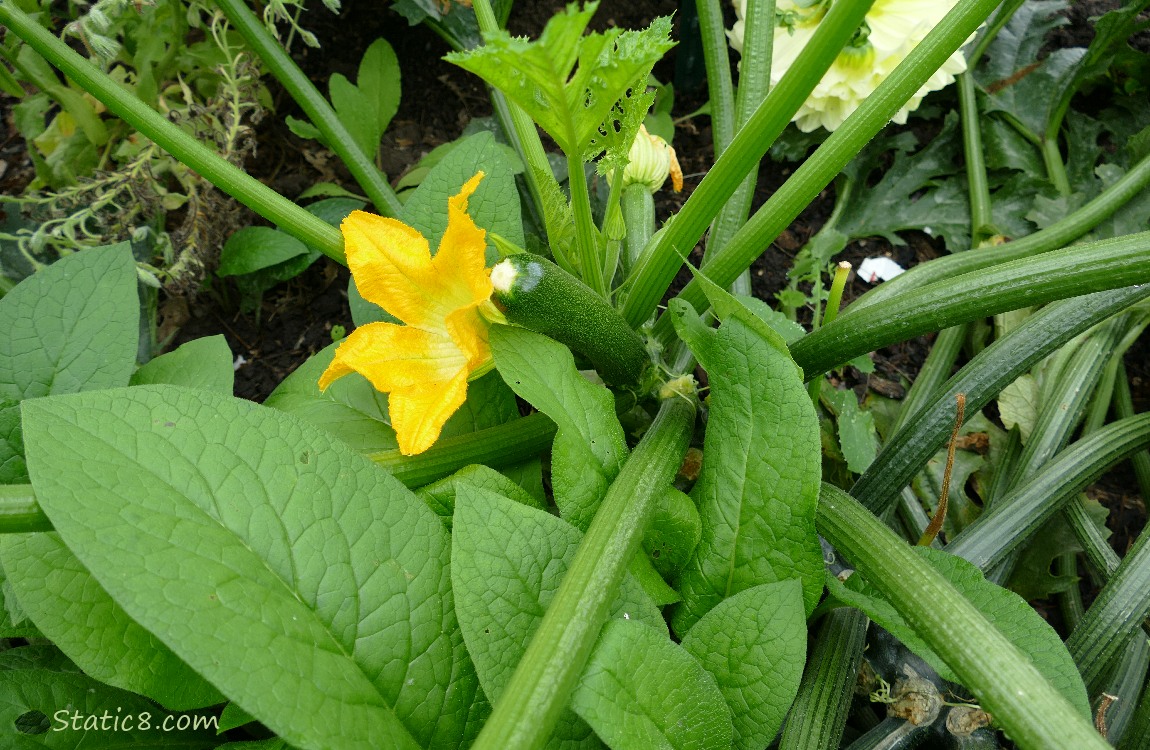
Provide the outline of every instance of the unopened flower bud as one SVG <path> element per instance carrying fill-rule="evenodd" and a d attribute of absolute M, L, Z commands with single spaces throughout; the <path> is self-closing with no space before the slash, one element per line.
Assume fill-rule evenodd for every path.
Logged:
<path fill-rule="evenodd" d="M 642 124 L 628 153 L 630 162 L 624 170 L 623 185 L 642 184 L 652 193 L 660 189 L 669 175 L 672 180 L 673 189 L 677 192 L 681 191 L 683 184 L 683 175 L 674 150 L 663 138 L 650 134 Z"/>

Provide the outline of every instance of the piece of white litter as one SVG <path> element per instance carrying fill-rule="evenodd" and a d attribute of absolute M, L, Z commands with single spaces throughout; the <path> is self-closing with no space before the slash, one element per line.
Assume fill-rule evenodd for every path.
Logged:
<path fill-rule="evenodd" d="M 858 277 L 873 285 L 880 281 L 887 281 L 901 274 L 905 271 L 899 264 L 887 257 L 873 257 L 864 259 L 858 269 Z"/>
<path fill-rule="evenodd" d="M 237 371 L 248 362 L 243 355 L 237 355 L 234 361 L 233 366 L 234 371 Z"/>

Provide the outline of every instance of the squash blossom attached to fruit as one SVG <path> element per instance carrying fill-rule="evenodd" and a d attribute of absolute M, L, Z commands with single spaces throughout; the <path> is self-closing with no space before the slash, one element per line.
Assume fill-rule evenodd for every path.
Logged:
<path fill-rule="evenodd" d="M 469 180 L 448 202 L 448 225 L 435 256 L 431 256 L 428 241 L 416 230 L 398 221 L 357 210 L 341 223 L 348 263 L 360 294 L 406 324 L 377 322 L 358 327 L 338 348 L 331 364 L 318 380 L 321 391 L 337 379 L 354 371 L 363 375 L 376 389 L 389 394 L 389 413 L 401 453 L 409 456 L 423 452 L 435 442 L 448 418 L 466 401 L 468 379 L 487 371 L 492 363 L 487 333 L 492 320 L 502 317 L 489 301 L 493 289 L 485 263 L 486 234 L 467 214 L 468 199 L 483 177 L 482 171 Z"/>
<path fill-rule="evenodd" d="M 799 129 L 808 133 L 822 126 L 829 131 L 835 130 L 925 37 L 956 4 L 958 0 L 875 0 L 862 25 L 831 66 L 793 118 Z M 777 84 L 814 33 L 831 4 L 831 0 L 777 0 L 771 78 L 772 85 Z M 956 76 L 966 70 L 966 59 L 959 49 L 944 64 L 914 95 L 893 118 L 893 122 L 904 124 L 909 113 L 917 108 L 927 93 L 941 89 L 953 82 Z M 738 21 L 728 33 L 731 46 L 742 53 L 746 0 L 734 0 Z"/>

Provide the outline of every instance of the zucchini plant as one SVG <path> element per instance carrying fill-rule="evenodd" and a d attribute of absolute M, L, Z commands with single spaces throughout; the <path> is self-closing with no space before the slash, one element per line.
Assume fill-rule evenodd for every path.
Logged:
<path fill-rule="evenodd" d="M 717 0 L 699 2 L 718 158 L 676 215 L 657 230 L 651 197 L 676 162 L 641 126 L 656 96 L 646 87 L 652 68 L 673 45 L 666 17 L 643 30 L 587 32 L 598 4 L 568 5 L 532 40 L 509 36 L 491 5 L 399 3 L 414 17 L 473 22 L 483 42 L 455 28 L 450 60 L 490 84 L 506 145 L 486 131 L 458 141 L 399 202 L 370 158 L 378 127 L 344 140 L 347 126 L 241 1 L 218 4 L 387 216 L 354 210 L 337 227 L 272 191 L 148 108 L 8 0 L 0 0 L 0 21 L 112 112 L 293 237 L 351 268 L 354 332 L 301 364 L 261 405 L 232 397 L 232 356 L 221 338 L 194 341 L 137 368 L 136 264 L 126 243 L 68 254 L 0 297 L 0 510 L 2 731 L 20 747 L 349 748 L 810 748 L 896 746 L 929 738 L 957 747 L 1101 748 L 1123 736 L 1136 748 L 1148 737 L 1146 534 L 1119 560 L 1078 495 L 1113 464 L 1134 456 L 1146 492 L 1150 420 L 1134 412 L 1120 356 L 1146 328 L 1150 273 L 1145 154 L 1102 164 L 1057 147 L 1074 89 L 1064 88 L 1041 124 L 1017 116 L 990 80 L 959 71 L 986 54 L 1003 71 L 1001 37 L 1021 56 L 1017 30 L 1049 3 L 958 0 L 894 49 L 882 45 L 899 3 L 752 1 L 740 4 L 742 68 L 734 94 Z M 860 193 L 881 161 L 865 144 L 957 73 L 969 199 L 943 238 L 978 244 L 924 264 L 841 309 L 847 268 L 822 293 L 823 271 L 846 239 L 909 230 L 923 205 L 885 222 Z M 1078 537 L 1102 591 L 1061 633 L 1004 583 L 1043 524 L 1057 517 Z M 810 330 L 747 292 L 745 273 L 769 242 L 840 173 L 842 210 L 806 258 L 785 308 L 815 307 Z M 941 331 L 921 376 L 883 428 L 870 431 L 853 394 L 835 387 L 837 369 L 886 345 Z M 956 440 L 955 401 L 994 443 L 982 514 L 923 495 L 936 453 Z M 1030 226 L 1012 213 L 1017 192 L 978 159 L 982 106 L 1032 143 L 1051 188 Z M 763 205 L 750 214 L 754 170 L 791 120 L 834 130 Z M 1146 3 L 1131 2 L 1100 26 L 1099 46 L 1043 64 L 1082 85 L 1131 63 L 1122 46 Z M 962 194 L 930 165 L 914 167 L 904 138 L 874 194 L 917 200 Z M 820 81 L 857 75 L 859 59 L 890 63 L 858 100 L 830 113 Z M 1024 441 L 1009 398 L 1037 373 L 1043 398 Z M 706 255 L 687 285 L 670 295 L 671 280 L 706 234 Z M 1015 242 L 992 241 L 998 214 L 1024 234 Z M 978 413 L 997 398 L 1006 431 Z M 563 152 L 548 161 L 538 128 Z M 872 451 L 847 448 L 849 431 Z M 967 340 L 973 354 L 952 375 Z"/>

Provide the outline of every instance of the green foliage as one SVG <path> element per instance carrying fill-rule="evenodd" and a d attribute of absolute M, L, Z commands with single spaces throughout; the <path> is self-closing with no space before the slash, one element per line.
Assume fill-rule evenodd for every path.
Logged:
<path fill-rule="evenodd" d="M 585 530 L 612 480 L 617 476 L 627 455 L 625 436 L 615 413 L 613 396 L 605 387 L 591 383 L 576 371 L 573 356 L 567 348 L 540 335 L 516 327 L 500 326 L 491 331 L 491 345 L 499 373 L 516 394 L 550 417 L 559 426 L 552 453 L 552 483 L 556 504 L 565 520 L 581 530 Z"/>
<path fill-rule="evenodd" d="M 605 626 L 578 688 L 572 698 L 572 707 L 610 747 L 657 747 L 725 750 L 731 747 L 732 733 L 731 718 L 716 680 L 685 648 L 667 640 L 662 630 L 637 621 L 615 620 Z"/>
<path fill-rule="evenodd" d="M 465 53 L 450 53 L 446 59 L 482 77 L 525 110 L 567 155 L 592 160 L 607 147 L 631 142 L 626 133 L 633 135 L 654 98 L 646 95 L 644 83 L 654 63 L 669 49 L 670 18 L 658 18 L 645 31 L 624 31 L 614 27 L 603 33 L 583 34 L 599 3 L 588 3 L 581 11 L 573 4 L 550 20 L 537 41 L 517 39 L 504 32 L 485 39 L 485 44 Z M 641 89 L 643 93 L 628 96 L 628 90 Z"/>
<path fill-rule="evenodd" d="M 390 44 L 382 38 L 372 43 L 365 52 L 359 64 L 357 80 L 355 84 L 339 73 L 332 74 L 329 83 L 330 98 L 338 118 L 352 135 L 358 148 L 370 158 L 374 158 L 379 149 L 382 136 L 398 109 L 400 101 L 401 79 L 398 60 Z M 319 131 L 314 125 L 289 116 L 285 119 L 292 132 L 301 137 L 315 139 L 328 146 Z"/>
<path fill-rule="evenodd" d="M 277 411 L 201 391 L 162 385 L 37 401 L 25 408 L 27 446 L 38 498 L 66 543 L 134 620 L 150 630 L 197 671 L 289 742 L 348 747 L 454 745 L 477 728 L 470 713 L 479 693 L 454 618 L 447 567 L 448 537 L 439 519 L 399 483 L 328 436 Z M 66 457 L 71 449 L 85 453 L 91 462 L 81 471 Z M 334 726 L 320 706 L 340 706 L 341 722 Z M 255 654 L 263 654 L 258 670 L 234 670 Z M 133 498 L 132 513 L 119 513 L 124 496 Z M 387 635 L 398 627 L 411 636 L 398 641 Z"/>
<path fill-rule="evenodd" d="M 452 579 L 456 609 L 465 640 L 485 694 L 493 702 L 497 702 L 576 552 L 582 535 L 573 526 L 549 514 L 518 503 L 484 489 L 462 483 L 458 486 L 452 538 Z M 660 612 L 632 579 L 626 579 L 612 610 L 613 619 L 633 619 L 666 632 Z M 600 746 L 590 728 L 571 711 L 561 717 L 552 744 L 568 748 Z"/>
<path fill-rule="evenodd" d="M 822 556 L 813 527 L 820 472 L 818 423 L 794 362 L 736 314 L 729 316 L 717 332 L 704 326 L 689 308 L 679 305 L 671 309 L 678 332 L 707 371 L 712 382 L 702 475 L 693 492 L 703 521 L 703 539 L 678 582 L 684 602 L 675 609 L 673 624 L 677 633 L 686 633 L 699 619 L 726 597 L 760 584 L 800 578 L 807 612 L 813 609 L 822 591 Z"/>
<path fill-rule="evenodd" d="M 141 367 L 131 377 L 129 385 L 166 384 L 205 389 L 231 396 L 234 385 L 234 370 L 231 352 L 223 336 L 217 335 L 189 341 L 173 351 L 159 356 Z"/>
<path fill-rule="evenodd" d="M 135 622 L 90 573 L 55 532 L 0 536 L 0 558 L 13 590 L 27 615 L 43 633 L 89 676 L 116 687 L 146 696 L 173 710 L 185 710 L 209 706 L 220 702 L 222 696 L 155 636 Z M 86 614 L 83 618 L 72 615 L 78 607 Z"/>
<path fill-rule="evenodd" d="M 742 750 L 764 747 L 775 737 L 798 690 L 806 654 L 806 635 L 802 589 L 795 580 L 752 587 L 727 598 L 702 617 L 683 638 L 682 645 L 715 677 L 733 715 L 735 735 L 733 747 Z"/>

